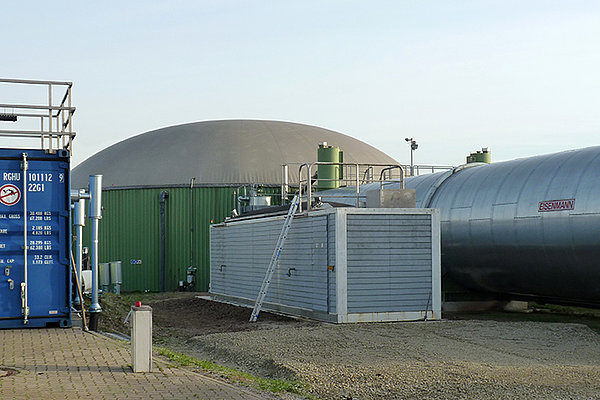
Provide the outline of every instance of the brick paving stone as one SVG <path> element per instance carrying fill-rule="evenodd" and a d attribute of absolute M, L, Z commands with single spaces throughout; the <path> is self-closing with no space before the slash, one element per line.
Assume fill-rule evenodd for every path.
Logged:
<path fill-rule="evenodd" d="M 156 359 L 151 373 L 132 373 L 131 368 L 131 356 L 129 346 L 121 342 L 93 333 L 87 333 L 78 328 L 55 328 L 53 329 L 24 329 L 0 330 L 0 368 L 9 368 L 17 370 L 17 374 L 0 378 L 0 399 L 78 399 L 86 397 L 97 399 L 110 399 L 121 398 L 129 400 L 140 399 L 191 399 L 256 400 L 271 396 L 266 394 L 262 396 L 219 380 L 181 368 L 174 368 Z"/>

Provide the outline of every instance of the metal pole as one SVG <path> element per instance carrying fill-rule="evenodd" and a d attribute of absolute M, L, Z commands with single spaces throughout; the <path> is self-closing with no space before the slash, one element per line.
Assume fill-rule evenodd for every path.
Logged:
<path fill-rule="evenodd" d="M 27 197 L 27 172 L 28 168 L 27 153 L 22 153 L 23 188 L 23 213 L 24 235 L 24 243 L 23 247 L 24 257 L 24 281 L 21 285 L 22 313 L 24 317 L 24 324 L 28 323 L 29 308 L 28 303 L 28 227 L 27 220 L 28 222 Z"/>
<path fill-rule="evenodd" d="M 302 201 L 303 197 L 302 190 L 302 170 L 305 165 L 307 169 L 308 178 L 307 181 L 307 186 L 311 185 L 310 184 L 310 172 L 309 165 L 308 163 L 304 163 L 299 166 L 298 173 L 299 195 L 299 199 L 298 212 L 302 212 Z"/>
<path fill-rule="evenodd" d="M 98 288 L 98 245 L 99 221 L 102 217 L 101 210 L 102 175 L 90 175 L 89 180 L 89 190 L 91 197 L 89 212 L 89 216 L 92 220 L 91 232 L 92 240 L 91 258 L 92 270 L 92 303 L 90 307 L 90 329 L 97 332 L 98 319 L 102 309 L 99 303 Z"/>
<path fill-rule="evenodd" d="M 312 179 L 311 170 L 312 164 L 309 164 L 307 168 L 307 207 L 307 211 L 310 211 L 312 207 Z"/>
<path fill-rule="evenodd" d="M 289 190 L 289 176 L 288 165 L 283 164 L 285 165 L 282 165 L 282 176 L 281 197 L 281 204 L 284 206 L 287 199 L 288 194 Z"/>
<path fill-rule="evenodd" d="M 70 153 L 71 157 L 73 155 L 72 146 L 73 137 L 72 136 L 72 87 L 73 86 L 69 85 L 67 90 L 68 94 L 68 105 L 69 109 L 68 114 L 68 119 L 67 124 L 68 122 L 69 143 L 68 149 Z"/>
<path fill-rule="evenodd" d="M 410 151 L 411 157 L 411 177 L 414 176 L 414 150 L 411 142 L 411 153 Z"/>
<path fill-rule="evenodd" d="M 49 95 L 48 93 L 49 101 L 49 110 L 48 108 L 49 116 L 48 114 L 49 122 L 48 124 L 49 128 L 49 151 L 51 155 L 53 153 L 52 132 L 52 84 L 48 84 L 49 91 Z"/>
<path fill-rule="evenodd" d="M 44 128 L 44 118 L 45 117 L 41 116 L 41 136 L 41 149 L 44 149 L 44 132 L 43 134 Z"/>
<path fill-rule="evenodd" d="M 356 183 L 355 181 L 356 187 L 356 208 L 359 208 L 360 206 L 360 202 L 359 197 L 360 193 L 359 180 L 359 164 L 356 164 Z"/>
<path fill-rule="evenodd" d="M 76 233 L 76 262 L 78 282 L 80 286 L 79 290 L 82 291 L 81 285 L 82 279 L 82 266 L 83 240 L 83 228 L 85 225 L 85 199 L 82 198 L 73 205 L 75 205 L 74 212 L 74 224 L 77 228 Z"/>
<path fill-rule="evenodd" d="M 159 205 L 161 234 L 160 251 L 160 265 L 159 284 L 159 288 L 160 292 L 165 292 L 166 262 L 166 200 L 169 194 L 168 191 L 161 191 L 159 195 Z"/>

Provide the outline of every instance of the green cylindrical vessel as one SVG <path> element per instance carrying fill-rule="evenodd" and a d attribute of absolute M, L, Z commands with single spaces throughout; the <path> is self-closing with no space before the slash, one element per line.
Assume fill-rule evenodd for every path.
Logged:
<path fill-rule="evenodd" d="M 340 165 L 318 165 L 318 178 L 317 189 L 320 190 L 339 188 L 340 184 Z M 340 163 L 340 149 L 337 147 L 324 145 L 320 145 L 318 149 L 317 160 L 320 162 L 331 162 Z"/>
<path fill-rule="evenodd" d="M 484 148 L 480 151 L 479 151 L 472 153 L 468 156 L 466 158 L 466 162 L 469 163 L 479 162 L 480 163 L 491 163 L 491 152 L 486 148 Z"/>
<path fill-rule="evenodd" d="M 480 157 L 481 161 L 479 162 L 487 163 L 491 163 L 491 153 L 489 150 L 485 149 L 483 149 Z"/>

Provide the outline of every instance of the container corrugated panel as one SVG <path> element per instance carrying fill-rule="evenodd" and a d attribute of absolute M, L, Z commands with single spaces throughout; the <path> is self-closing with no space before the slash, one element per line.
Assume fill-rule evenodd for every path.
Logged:
<path fill-rule="evenodd" d="M 198 268 L 196 275 L 196 291 L 207 291 L 209 283 L 209 229 L 211 220 L 215 223 L 222 222 L 234 207 L 234 188 L 222 187 L 194 187 L 193 233 L 190 229 L 192 219 L 190 206 L 191 198 L 189 188 L 157 188 L 104 190 L 102 195 L 103 209 L 103 217 L 100 222 L 100 262 L 123 261 L 123 278 L 122 291 L 158 291 L 160 287 L 160 258 L 161 236 L 159 195 L 163 190 L 170 193 L 165 203 L 166 221 L 166 265 L 165 290 L 170 291 L 178 290 L 178 281 L 186 281 L 187 268 L 192 264 Z M 86 224 L 85 240 L 89 241 L 89 224 Z M 189 243 L 193 243 L 193 252 Z"/>
<path fill-rule="evenodd" d="M 415 311 L 431 308 L 432 294 L 432 236 L 430 215 L 347 215 L 347 265 L 348 313 Z"/>
<path fill-rule="evenodd" d="M 336 258 L 336 239 L 335 241 L 336 233 L 335 229 L 336 227 L 336 219 L 334 214 L 327 214 L 327 230 L 328 252 L 328 273 L 327 277 L 329 290 L 328 295 L 329 300 L 328 303 L 328 312 L 335 314 L 337 309 L 336 272 L 335 274 Z"/>
<path fill-rule="evenodd" d="M 71 287 L 69 214 L 70 206 L 69 153 L 63 149 L 51 154 L 42 150 L 20 149 L 0 149 L 0 328 L 16 328 L 43 327 L 54 325 L 65 327 L 71 325 Z"/>
<path fill-rule="evenodd" d="M 212 229 L 211 293 L 232 296 L 252 302 L 257 296 L 275 247 L 283 222 L 283 218 L 272 218 L 243 223 L 230 223 Z M 287 306 L 298 307 L 327 313 L 327 220 L 325 215 L 318 218 L 295 218 L 284 246 L 284 250 L 276 267 L 265 302 Z"/>
<path fill-rule="evenodd" d="M 438 319 L 441 313 L 439 212 L 435 210 L 413 209 L 382 209 L 326 208 L 297 216 L 293 222 L 268 290 L 263 309 L 278 311 L 334 322 L 366 322 L 408 320 L 429 318 Z M 249 305 L 254 304 L 283 224 L 284 216 L 234 221 L 211 227 L 211 293 L 218 299 Z"/>

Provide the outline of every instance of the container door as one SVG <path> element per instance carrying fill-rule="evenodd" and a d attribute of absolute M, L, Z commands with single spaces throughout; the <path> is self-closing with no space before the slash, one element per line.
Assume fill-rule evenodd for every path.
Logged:
<path fill-rule="evenodd" d="M 21 284 L 24 280 L 23 248 L 24 244 L 23 215 L 23 174 L 18 160 L 8 160 L 2 159 L 0 163 L 0 285 L 0 320 L 15 319 L 22 319 Z"/>
<path fill-rule="evenodd" d="M 0 157 L 0 273 L 0 327 L 42 327 L 52 324 L 63 326 L 70 326 L 70 283 L 69 244 L 69 165 L 66 159 L 36 151 L 28 151 L 28 167 L 25 173 L 22 168 L 22 150 L 18 150 L 13 157 Z M 25 225 L 27 229 L 27 263 L 25 263 Z M 25 324 L 24 311 L 25 304 L 28 308 L 27 324 Z M 3 149 L 0 154 L 8 151 Z"/>

